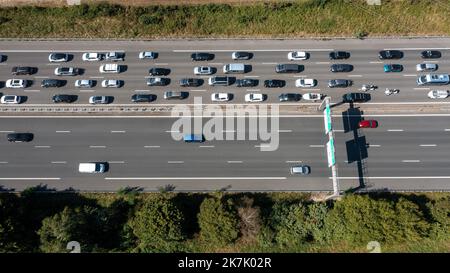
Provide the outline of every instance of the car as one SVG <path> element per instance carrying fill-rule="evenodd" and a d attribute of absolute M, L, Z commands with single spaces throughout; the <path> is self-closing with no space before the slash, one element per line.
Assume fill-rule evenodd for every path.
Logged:
<path fill-rule="evenodd" d="M 334 51 L 329 53 L 329 59 L 334 60 L 344 59 L 348 59 L 350 57 L 350 53 L 345 51 Z"/>
<path fill-rule="evenodd" d="M 400 64 L 386 64 L 382 67 L 384 68 L 384 72 L 402 72 L 403 70 L 403 66 Z"/>
<path fill-rule="evenodd" d="M 122 80 L 117 80 L 111 79 L 109 80 L 103 80 L 101 84 L 103 88 L 118 88 L 122 86 L 123 82 Z"/>
<path fill-rule="evenodd" d="M 301 94 L 295 93 L 283 93 L 278 96 L 280 102 L 296 102 L 300 100 L 302 96 Z"/>
<path fill-rule="evenodd" d="M 189 96 L 189 92 L 179 91 L 166 91 L 164 94 L 164 99 L 170 100 L 173 99 L 179 99 L 181 100 L 187 98 Z"/>
<path fill-rule="evenodd" d="M 76 80 L 75 83 L 75 87 L 84 88 L 90 88 L 94 86 L 94 81 L 92 80 L 83 79 L 81 80 Z"/>
<path fill-rule="evenodd" d="M 191 53 L 191 60 L 194 61 L 208 61 L 214 59 L 214 54 L 202 52 Z"/>
<path fill-rule="evenodd" d="M 274 80 L 265 80 L 264 83 L 264 87 L 269 88 L 281 88 L 285 86 L 286 85 L 286 81 L 284 80 L 272 79 Z"/>
<path fill-rule="evenodd" d="M 91 53 L 84 53 L 82 56 L 82 60 L 85 61 L 101 61 L 103 58 L 103 54 L 90 52 Z"/>
<path fill-rule="evenodd" d="M 421 63 L 416 65 L 416 71 L 421 72 L 432 72 L 437 70 L 438 68 L 438 64 L 432 63 Z"/>
<path fill-rule="evenodd" d="M 434 99 L 444 99 L 448 97 L 449 95 L 449 91 L 447 90 L 432 90 L 427 94 L 429 98 Z"/>
<path fill-rule="evenodd" d="M 204 82 L 204 80 L 203 79 L 193 78 L 184 78 L 179 81 L 180 86 L 185 87 L 196 87 L 201 86 Z"/>
<path fill-rule="evenodd" d="M 297 60 L 305 60 L 309 59 L 309 53 L 302 51 L 291 51 L 293 52 L 289 52 L 287 56 L 288 60 L 296 61 Z"/>
<path fill-rule="evenodd" d="M 259 80 L 255 79 L 237 79 L 235 82 L 237 87 L 253 87 L 258 85 L 259 84 Z"/>
<path fill-rule="evenodd" d="M 54 79 L 45 79 L 41 81 L 41 87 L 47 88 L 54 87 L 61 87 L 65 85 L 67 81 L 66 80 Z"/>
<path fill-rule="evenodd" d="M 315 79 L 307 78 L 303 78 L 301 79 L 297 79 L 295 82 L 295 86 L 298 87 L 302 87 L 306 88 L 315 87 L 317 84 L 317 80 Z"/>
<path fill-rule="evenodd" d="M 378 122 L 375 120 L 363 120 L 359 122 L 358 125 L 359 128 L 377 128 L 378 126 Z"/>
<path fill-rule="evenodd" d="M 37 72 L 37 67 L 32 67 L 26 66 L 20 67 L 22 66 L 17 66 L 13 67 L 11 72 L 13 76 L 14 75 L 31 75 Z"/>
<path fill-rule="evenodd" d="M 351 86 L 354 83 L 350 80 L 344 79 L 332 79 L 334 80 L 329 80 L 328 85 L 329 88 L 343 88 Z"/>
<path fill-rule="evenodd" d="M 292 166 L 290 169 L 290 173 L 293 174 L 307 175 L 310 174 L 311 170 L 310 166 L 306 165 L 299 165 L 295 166 Z"/>
<path fill-rule="evenodd" d="M 319 93 L 307 93 L 302 96 L 304 100 L 313 101 L 322 100 L 324 96 L 325 95 L 323 95 Z"/>
<path fill-rule="evenodd" d="M 371 99 L 371 95 L 366 93 L 346 93 L 348 94 L 344 94 L 342 98 L 344 103 L 351 102 L 366 102 L 370 100 Z"/>
<path fill-rule="evenodd" d="M 91 96 L 89 99 L 89 103 L 92 104 L 108 104 L 110 100 L 110 97 L 108 96 Z"/>
<path fill-rule="evenodd" d="M 152 76 L 164 76 L 169 75 L 171 70 L 167 68 L 150 68 L 149 70 L 149 74 Z"/>
<path fill-rule="evenodd" d="M 205 141 L 205 138 L 203 134 L 185 134 L 183 137 L 184 142 L 189 143 L 201 143 Z"/>
<path fill-rule="evenodd" d="M 416 83 L 419 85 L 445 85 L 450 83 L 450 75 L 448 74 L 425 74 L 427 75 L 422 75 L 417 78 Z"/>
<path fill-rule="evenodd" d="M 403 58 L 404 55 L 403 52 L 402 52 L 398 50 L 383 50 L 378 53 L 379 60 L 380 59 L 399 59 Z"/>
<path fill-rule="evenodd" d="M 146 82 L 148 86 L 165 86 L 169 84 L 170 83 L 170 79 L 169 78 L 155 77 L 149 77 Z"/>
<path fill-rule="evenodd" d="M 233 52 L 232 55 L 232 59 L 235 60 L 248 60 L 252 58 L 252 53 L 248 52 L 236 51 L 238 52 Z"/>
<path fill-rule="evenodd" d="M 32 133 L 10 133 L 8 134 L 7 135 L 7 140 L 10 142 L 29 142 L 33 140 L 34 136 L 34 134 Z"/>
<path fill-rule="evenodd" d="M 27 87 L 28 81 L 23 79 L 8 79 L 6 82 L 5 86 L 8 88 L 23 88 Z"/>
<path fill-rule="evenodd" d="M 134 103 L 151 102 L 155 100 L 156 98 L 156 96 L 152 94 L 135 94 L 131 96 L 131 101 Z"/>
<path fill-rule="evenodd" d="M 214 69 L 213 67 L 205 66 L 199 66 L 194 68 L 194 74 L 197 75 L 210 75 L 214 73 Z"/>
<path fill-rule="evenodd" d="M 71 103 L 76 101 L 78 97 L 77 95 L 59 94 L 52 96 L 52 101 L 55 103 Z"/>
<path fill-rule="evenodd" d="M 123 67 L 119 65 L 114 63 L 115 64 L 104 64 L 99 67 L 99 72 L 102 73 L 120 73 L 122 68 Z"/>
<path fill-rule="evenodd" d="M 73 76 L 78 75 L 79 70 L 73 67 L 58 67 L 54 69 L 54 74 L 58 76 Z"/>
<path fill-rule="evenodd" d="M 105 59 L 111 61 L 124 61 L 125 54 L 124 52 L 110 51 L 112 52 L 107 52 L 105 55 Z"/>
<path fill-rule="evenodd" d="M 421 58 L 427 59 L 434 58 L 440 58 L 442 54 L 441 53 L 440 51 L 432 50 L 426 50 L 421 52 Z"/>
<path fill-rule="evenodd" d="M 275 72 L 278 73 L 296 73 L 300 72 L 304 69 L 302 65 L 292 64 L 277 64 L 275 68 Z"/>
<path fill-rule="evenodd" d="M 245 95 L 245 102 L 261 102 L 265 100 L 265 95 L 260 93 L 250 93 Z"/>
<path fill-rule="evenodd" d="M 211 100 L 215 102 L 219 102 L 230 101 L 232 97 L 232 94 L 228 93 L 214 93 L 212 94 L 211 95 Z"/>
<path fill-rule="evenodd" d="M 144 51 L 139 53 L 139 59 L 156 59 L 158 54 L 157 52 L 148 51 Z"/>
<path fill-rule="evenodd" d="M 48 58 L 50 62 L 67 62 L 69 59 L 69 54 L 65 53 L 51 53 Z"/>
<path fill-rule="evenodd" d="M 338 72 L 351 72 L 353 69 L 353 65 L 347 64 L 334 64 L 330 66 L 330 71 L 335 73 Z"/>
<path fill-rule="evenodd" d="M 106 172 L 108 168 L 108 164 L 105 162 L 90 162 L 86 163 L 79 163 L 79 167 L 78 169 L 80 173 L 104 173 Z"/>
<path fill-rule="evenodd" d="M 20 96 L 12 95 L 5 95 L 1 97 L 0 102 L 3 104 L 20 104 L 21 102 L 21 98 Z"/>

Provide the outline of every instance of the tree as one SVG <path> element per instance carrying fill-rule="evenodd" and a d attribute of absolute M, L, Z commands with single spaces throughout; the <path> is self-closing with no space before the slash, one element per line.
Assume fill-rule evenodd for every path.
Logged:
<path fill-rule="evenodd" d="M 200 228 L 200 234 L 202 239 L 212 245 L 223 246 L 233 242 L 238 238 L 239 234 L 238 218 L 232 204 L 231 199 L 225 200 L 220 197 L 214 197 L 212 198 L 206 198 L 200 206 L 200 211 L 198 215 L 198 219 Z"/>
<path fill-rule="evenodd" d="M 308 229 L 306 221 L 306 213 L 307 211 L 305 207 L 302 203 L 297 203 L 291 204 L 283 202 L 274 204 L 273 210 L 271 216 L 271 226 L 276 233 L 275 237 L 275 241 L 282 246 L 294 246 L 299 245 L 306 240 L 308 233 Z"/>
<path fill-rule="evenodd" d="M 145 200 L 142 206 L 136 211 L 135 216 L 129 223 L 130 228 L 138 240 L 138 251 L 147 252 L 170 252 L 177 251 L 179 247 L 179 242 L 185 239 L 183 223 L 184 225 L 184 217 L 182 213 L 171 200 L 164 197 L 158 197 L 155 199 L 149 199 Z"/>
<path fill-rule="evenodd" d="M 21 218 L 22 214 L 18 197 L 13 194 L 6 193 L 0 195 L 0 252 L 20 252 L 24 249 L 23 242 L 20 240 L 23 233 L 23 223 L 21 222 Z"/>
<path fill-rule="evenodd" d="M 260 212 L 260 208 L 253 206 L 254 200 L 246 196 L 244 196 L 239 200 L 237 212 L 240 219 L 239 224 L 240 232 L 244 241 L 252 241 L 256 238 L 260 231 L 262 225 L 261 222 Z"/>
<path fill-rule="evenodd" d="M 436 200 L 428 202 L 426 206 L 430 211 L 432 218 L 433 224 L 432 222 L 430 234 L 431 238 L 441 240 L 450 238 L 450 196 Z"/>

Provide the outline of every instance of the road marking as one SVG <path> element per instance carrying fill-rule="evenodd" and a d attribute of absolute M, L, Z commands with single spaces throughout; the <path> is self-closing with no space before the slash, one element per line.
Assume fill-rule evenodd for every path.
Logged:
<path fill-rule="evenodd" d="M 315 62 L 315 64 L 330 64 L 330 62 Z"/>
<path fill-rule="evenodd" d="M 48 63 L 45 65 L 54 66 L 61 65 L 58 63 Z"/>
<path fill-rule="evenodd" d="M 402 132 L 405 130 L 401 129 L 389 129 L 386 131 L 391 132 Z"/>
<path fill-rule="evenodd" d="M 381 147 L 381 145 L 373 144 L 369 144 L 369 147 Z"/>
<path fill-rule="evenodd" d="M 450 129 L 445 129 L 445 131 L 450 131 Z"/>
<path fill-rule="evenodd" d="M 417 77 L 417 75 L 415 74 L 403 74 L 404 77 Z"/>
<path fill-rule="evenodd" d="M 114 164 L 123 164 L 126 162 L 124 161 L 109 161 L 109 163 Z"/>
<path fill-rule="evenodd" d="M 144 148 L 160 148 L 160 146 L 144 146 Z"/>
<path fill-rule="evenodd" d="M 381 64 L 384 62 L 380 61 L 371 61 L 368 63 L 373 64 Z"/>
<path fill-rule="evenodd" d="M 268 62 L 264 63 L 264 62 L 260 64 L 267 65 L 275 65 L 278 63 L 272 62 Z"/>
<path fill-rule="evenodd" d="M 419 160 L 402 160 L 403 163 L 418 163 L 421 161 Z"/>
<path fill-rule="evenodd" d="M 421 147 L 435 147 L 438 145 L 434 144 L 420 144 Z"/>
<path fill-rule="evenodd" d="M 180 133 L 180 131 L 178 130 L 168 130 L 164 132 L 168 133 Z"/>
<path fill-rule="evenodd" d="M 95 79 L 102 79 L 105 77 L 101 76 L 91 76 L 88 78 Z"/>
<path fill-rule="evenodd" d="M 105 180 L 284 180 L 287 178 L 285 177 L 105 177 Z M 6 180 L 8 179 L 3 179 Z"/>
<path fill-rule="evenodd" d="M 222 130 L 222 133 L 234 133 L 237 131 L 233 130 Z"/>
<path fill-rule="evenodd" d="M 376 180 L 387 179 L 391 180 L 396 179 L 450 179 L 450 176 L 418 176 L 416 177 L 365 177 L 363 178 L 372 179 L 378 179 Z M 351 180 L 355 179 L 359 181 L 360 177 L 338 177 L 339 179 L 346 180 Z M 329 179 L 332 179 L 332 177 L 329 177 Z"/>
<path fill-rule="evenodd" d="M 216 146 L 212 145 L 203 145 L 199 146 L 199 148 L 213 148 Z"/>
<path fill-rule="evenodd" d="M 319 91 L 322 89 L 311 89 L 307 88 L 309 89 L 300 89 L 303 91 Z"/>
<path fill-rule="evenodd" d="M 320 147 L 321 148 L 325 146 L 323 145 L 309 145 L 309 147 L 314 147 L 312 148 Z"/>
<path fill-rule="evenodd" d="M 203 92 L 207 90 L 194 89 L 196 90 L 190 90 L 188 91 L 195 92 Z"/>
<path fill-rule="evenodd" d="M 203 52 L 207 51 L 210 52 L 229 52 L 241 51 L 268 52 L 272 52 L 270 51 L 277 52 L 281 52 L 302 51 L 334 51 L 334 49 L 320 49 L 316 48 L 306 49 L 300 49 L 296 48 L 298 49 L 202 49 L 198 50 L 194 49 L 188 50 L 173 50 L 173 52 L 194 52 L 198 51 Z M 2 50 L 2 52 L 7 52 L 6 50 Z"/>
<path fill-rule="evenodd" d="M 96 146 L 93 145 L 89 146 L 89 148 L 106 148 L 106 146 Z"/>
<path fill-rule="evenodd" d="M 16 131 L 0 131 L 0 133 L 13 133 Z"/>
<path fill-rule="evenodd" d="M 389 49 L 383 49 L 386 50 L 440 50 L 438 49 L 443 50 L 449 50 L 450 48 L 393 48 Z"/>
<path fill-rule="evenodd" d="M 0 161 L 0 164 L 7 164 L 9 162 L 4 161 Z"/>
<path fill-rule="evenodd" d="M 47 76 L 36 76 L 33 78 L 38 79 L 47 79 L 51 77 Z"/>
<path fill-rule="evenodd" d="M 332 131 L 336 132 L 344 132 L 344 130 L 338 129 L 336 129 Z"/>
<path fill-rule="evenodd" d="M 9 177 L 7 178 L 0 178 L 0 180 L 61 180 L 61 178 L 39 178 L 31 177 L 27 177 L 17 178 Z"/>
<path fill-rule="evenodd" d="M 93 92 L 96 90 L 80 90 L 80 92 Z"/>
<path fill-rule="evenodd" d="M 50 163 L 55 164 L 65 164 L 68 162 L 64 161 L 53 161 Z"/>
<path fill-rule="evenodd" d="M 136 92 L 149 92 L 152 90 L 133 90 Z"/>
<path fill-rule="evenodd" d="M 258 92 L 261 90 L 259 89 L 246 89 L 247 92 Z"/>
<path fill-rule="evenodd" d="M 247 78 L 258 78 L 261 76 L 257 76 L 248 75 L 243 77 Z"/>
<path fill-rule="evenodd" d="M 183 161 L 168 161 L 168 164 L 182 164 L 185 162 Z"/>
<path fill-rule="evenodd" d="M 170 65 L 167 63 L 155 63 L 155 65 Z"/>
<path fill-rule="evenodd" d="M 268 148 L 272 147 L 268 144 L 264 144 L 260 145 L 254 145 L 255 148 Z"/>
<path fill-rule="evenodd" d="M 362 75 L 346 75 L 349 77 L 362 77 Z"/>
<path fill-rule="evenodd" d="M 302 161 L 284 161 L 287 163 L 302 163 Z"/>
<path fill-rule="evenodd" d="M 36 148 L 51 148 L 51 146 L 33 146 Z"/>
<path fill-rule="evenodd" d="M 244 162 L 242 161 L 227 161 L 227 163 L 232 164 L 239 164 Z"/>
<path fill-rule="evenodd" d="M 420 87 L 422 88 L 412 88 L 415 90 L 430 90 L 430 88 L 426 88 Z"/>
<path fill-rule="evenodd" d="M 294 130 L 278 130 L 279 133 L 289 133 L 293 131 Z"/>
<path fill-rule="evenodd" d="M 111 133 L 126 133 L 126 131 L 122 130 L 124 131 L 111 131 Z"/>
<path fill-rule="evenodd" d="M 24 92 L 40 92 L 40 90 L 24 90 Z"/>
<path fill-rule="evenodd" d="M 296 78 L 300 78 L 307 77 L 307 75 L 295 75 L 292 77 Z"/>
<path fill-rule="evenodd" d="M 71 133 L 71 131 L 56 131 L 56 133 Z"/>
<path fill-rule="evenodd" d="M 216 65 L 223 65 L 223 63 L 209 63 L 207 64 L 211 66 Z"/>
<path fill-rule="evenodd" d="M 55 52 L 54 50 L 50 50 L 44 49 L 46 50 L 40 49 L 36 49 L 38 50 L 2 50 L 2 52 L 24 52 L 34 53 L 51 52 Z M 69 53 L 73 53 L 77 52 L 81 53 L 90 52 L 107 52 L 111 51 L 110 49 L 98 50 L 99 49 L 92 50 L 85 49 L 81 50 L 71 50 L 67 52 Z M 113 51 L 120 52 L 125 52 L 125 50 L 115 50 Z M 55 63 L 58 64 L 64 64 L 62 63 Z"/>

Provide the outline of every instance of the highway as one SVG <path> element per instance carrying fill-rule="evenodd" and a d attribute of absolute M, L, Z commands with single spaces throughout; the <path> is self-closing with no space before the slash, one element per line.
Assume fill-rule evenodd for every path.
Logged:
<path fill-rule="evenodd" d="M 171 136 L 173 117 L 122 117 L 88 118 L 36 117 L 32 118 L 4 117 L 0 118 L 0 147 L 2 151 L 0 158 L 0 183 L 4 189 L 22 190 L 28 186 L 42 184 L 55 189 L 62 190 L 70 188 L 87 191 L 113 191 L 125 186 L 141 187 L 145 190 L 153 191 L 170 184 L 178 191 L 211 191 L 223 189 L 233 191 L 331 191 L 331 170 L 327 166 L 325 143 L 327 139 L 323 133 L 323 119 L 321 115 L 305 117 L 306 116 L 280 118 L 279 132 L 280 136 L 279 148 L 272 152 L 260 151 L 261 140 L 251 141 L 211 140 L 200 143 L 188 143 L 173 140 Z M 448 140 L 450 132 L 450 122 L 448 116 L 364 116 L 365 120 L 375 118 L 381 123 L 378 129 L 358 129 L 357 137 L 365 137 L 365 143 L 369 143 L 367 157 L 361 161 L 362 170 L 358 169 L 358 159 L 349 155 L 362 152 L 351 148 L 345 143 L 354 140 L 355 132 L 352 127 L 346 133 L 345 118 L 337 114 L 333 119 L 337 146 L 336 150 L 341 190 L 356 188 L 361 184 L 360 173 L 368 190 L 382 189 L 397 190 L 450 190 L 450 175 L 448 155 L 450 151 Z M 78 163 L 91 161 L 109 162 L 109 171 L 103 174 L 80 174 L 77 169 Z M 4 135 L 9 132 L 19 132 L 34 131 L 35 139 L 28 143 L 8 143 Z M 308 176 L 294 176 L 289 173 L 289 167 L 299 163 L 311 165 L 312 173 Z"/>
<path fill-rule="evenodd" d="M 211 92 L 226 92 L 233 93 L 235 97 L 231 103 L 243 103 L 245 94 L 249 92 L 262 93 L 269 95 L 266 103 L 278 103 L 278 94 L 295 91 L 299 93 L 318 92 L 331 96 L 334 102 L 338 102 L 343 94 L 360 89 L 362 84 L 369 83 L 378 85 L 379 89 L 372 92 L 372 103 L 395 102 L 400 104 L 406 102 L 430 102 L 426 95 L 432 89 L 429 87 L 418 87 L 415 81 L 419 73 L 415 69 L 415 65 L 423 62 L 419 55 L 423 49 L 438 49 L 443 53 L 441 58 L 426 61 L 436 63 L 440 66 L 436 73 L 450 73 L 450 56 L 449 39 L 412 39 L 408 40 L 396 39 L 373 39 L 361 40 L 349 39 L 347 40 L 313 41 L 303 40 L 264 40 L 260 41 L 244 40 L 237 42 L 232 40 L 170 41 L 112 41 L 108 42 L 94 41 L 59 41 L 55 42 L 37 41 L 2 41 L 1 53 L 7 56 L 7 60 L 0 64 L 0 73 L 2 82 L 12 77 L 10 69 L 14 66 L 35 66 L 39 69 L 36 74 L 28 76 L 15 76 L 33 81 L 33 85 L 25 89 L 15 89 L 1 88 L 0 93 L 27 96 L 26 104 L 50 104 L 52 95 L 64 93 L 75 94 L 79 96 L 77 104 L 87 104 L 90 95 L 107 95 L 114 96 L 113 104 L 131 104 L 130 97 L 136 93 L 151 93 L 157 95 L 157 100 L 151 104 L 166 104 L 183 103 L 192 104 L 194 97 L 202 96 L 203 103 L 211 103 L 210 96 Z M 233 85 L 226 87 L 212 87 L 207 84 L 208 76 L 194 76 L 193 67 L 201 65 L 211 65 L 219 71 L 214 75 L 224 75 L 221 70 L 224 64 L 239 62 L 251 65 L 252 69 L 249 73 L 229 75 L 238 78 L 254 78 L 260 81 L 259 86 L 248 88 L 239 88 Z M 118 62 L 126 67 L 126 71 L 119 74 L 100 74 L 99 65 L 108 62 L 83 62 L 80 56 L 85 52 L 105 52 L 110 50 L 123 50 L 126 54 L 124 62 Z M 294 62 L 306 66 L 302 73 L 286 74 L 275 74 L 275 64 L 293 62 L 287 60 L 287 53 L 292 50 L 304 50 L 311 54 L 310 60 Z M 146 79 L 150 67 L 163 67 L 172 69 L 169 76 L 171 80 L 170 85 L 163 87 L 147 87 Z M 384 49 L 400 49 L 406 54 L 402 60 L 378 60 L 377 52 Z M 55 76 L 52 71 L 59 66 L 71 66 L 85 69 L 82 76 Z M 73 54 L 73 61 L 61 64 L 49 63 L 48 56 L 50 52 L 65 52 Z M 163 93 L 170 90 L 189 91 L 191 96 L 183 101 L 168 101 L 163 99 Z M 46 78 L 60 78 L 68 81 L 66 86 L 61 88 L 40 88 L 40 82 Z M 214 53 L 215 57 L 211 62 L 192 62 L 189 54 L 196 51 L 204 51 Z M 202 86 L 189 88 L 179 87 L 179 80 L 187 77 L 201 77 L 206 81 Z M 354 80 L 353 88 L 327 88 L 327 80 L 339 78 Z M 302 77 L 318 79 L 319 85 L 313 88 L 297 88 L 294 84 L 295 80 Z M 354 65 L 354 71 L 347 73 L 332 73 L 329 66 L 334 63 L 348 63 Z M 327 54 L 332 50 L 345 50 L 350 52 L 351 56 L 348 60 L 330 61 Z M 246 50 L 254 53 L 254 57 L 247 61 L 233 61 L 230 54 L 236 50 Z M 118 79 L 126 81 L 122 88 L 102 88 L 100 84 L 103 79 Z M 267 79 L 282 79 L 288 81 L 285 88 L 264 88 L 263 83 Z M 404 71 L 400 73 L 383 73 L 384 63 L 398 63 L 404 65 Z M 91 79 L 97 81 L 95 88 L 74 88 L 75 79 Z M 154 60 L 138 60 L 139 51 L 157 51 L 160 55 Z M 400 94 L 388 97 L 382 92 L 386 88 L 400 88 Z"/>

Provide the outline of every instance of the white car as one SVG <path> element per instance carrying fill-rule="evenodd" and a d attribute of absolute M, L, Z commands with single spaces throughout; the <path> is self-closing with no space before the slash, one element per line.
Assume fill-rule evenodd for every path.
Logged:
<path fill-rule="evenodd" d="M 89 99 L 89 103 L 92 104 L 106 104 L 110 101 L 109 100 L 107 96 L 91 96 Z"/>
<path fill-rule="evenodd" d="M 416 71 L 421 72 L 429 72 L 436 71 L 438 69 L 438 65 L 434 63 L 421 63 L 416 65 Z"/>
<path fill-rule="evenodd" d="M 308 78 L 304 79 L 297 79 L 295 82 L 295 86 L 297 87 L 301 87 L 308 88 L 315 87 L 317 84 L 317 80 L 315 79 L 311 79 Z"/>
<path fill-rule="evenodd" d="M 428 97 L 432 99 L 444 99 L 448 97 L 449 95 L 449 91 L 447 90 L 433 90 L 428 93 Z"/>
<path fill-rule="evenodd" d="M 98 61 L 102 60 L 103 56 L 103 55 L 99 53 L 95 53 L 91 52 L 89 53 L 84 53 L 82 56 L 82 60 L 85 61 Z"/>
<path fill-rule="evenodd" d="M 12 95 L 6 95 L 1 97 L 0 102 L 3 104 L 17 104 L 21 103 L 21 98 L 20 96 Z"/>
<path fill-rule="evenodd" d="M 103 80 L 101 84 L 103 86 L 101 87 L 108 88 L 119 88 L 121 85 L 121 80 Z"/>
<path fill-rule="evenodd" d="M 139 59 L 156 59 L 157 55 L 157 53 L 155 52 L 148 51 L 144 51 L 139 53 Z"/>
<path fill-rule="evenodd" d="M 212 94 L 211 95 L 211 100 L 216 102 L 220 102 L 227 101 L 231 100 L 231 94 L 229 93 L 214 93 Z"/>
<path fill-rule="evenodd" d="M 309 58 L 309 54 L 307 52 L 299 51 L 295 51 L 293 52 L 289 52 L 287 56 L 289 60 L 307 60 Z"/>
<path fill-rule="evenodd" d="M 27 85 L 27 80 L 21 79 L 8 79 L 5 84 L 7 88 L 25 88 Z"/>
<path fill-rule="evenodd" d="M 76 80 L 75 83 L 75 87 L 85 88 L 89 88 L 93 87 L 93 80 L 89 80 L 85 79 L 83 80 Z"/>
<path fill-rule="evenodd" d="M 54 74 L 58 76 L 74 76 L 78 74 L 78 69 L 77 69 L 73 67 L 58 67 L 54 69 Z"/>
<path fill-rule="evenodd" d="M 50 62 L 67 62 L 69 58 L 69 55 L 66 53 L 51 53 L 48 58 Z"/>
<path fill-rule="evenodd" d="M 209 75 L 213 74 L 213 69 L 212 67 L 204 66 L 198 66 L 200 67 L 195 67 L 194 70 L 194 74 L 197 75 Z"/>
<path fill-rule="evenodd" d="M 322 100 L 323 98 L 325 96 L 319 93 L 307 93 L 302 96 L 302 98 L 305 100 L 309 100 L 311 101 Z"/>
<path fill-rule="evenodd" d="M 245 101 L 248 102 L 260 102 L 264 101 L 264 95 L 260 93 L 250 93 L 245 95 Z"/>
<path fill-rule="evenodd" d="M 104 64 L 99 67 L 99 72 L 102 73 L 120 73 L 120 71 L 121 67 L 117 64 Z"/>

